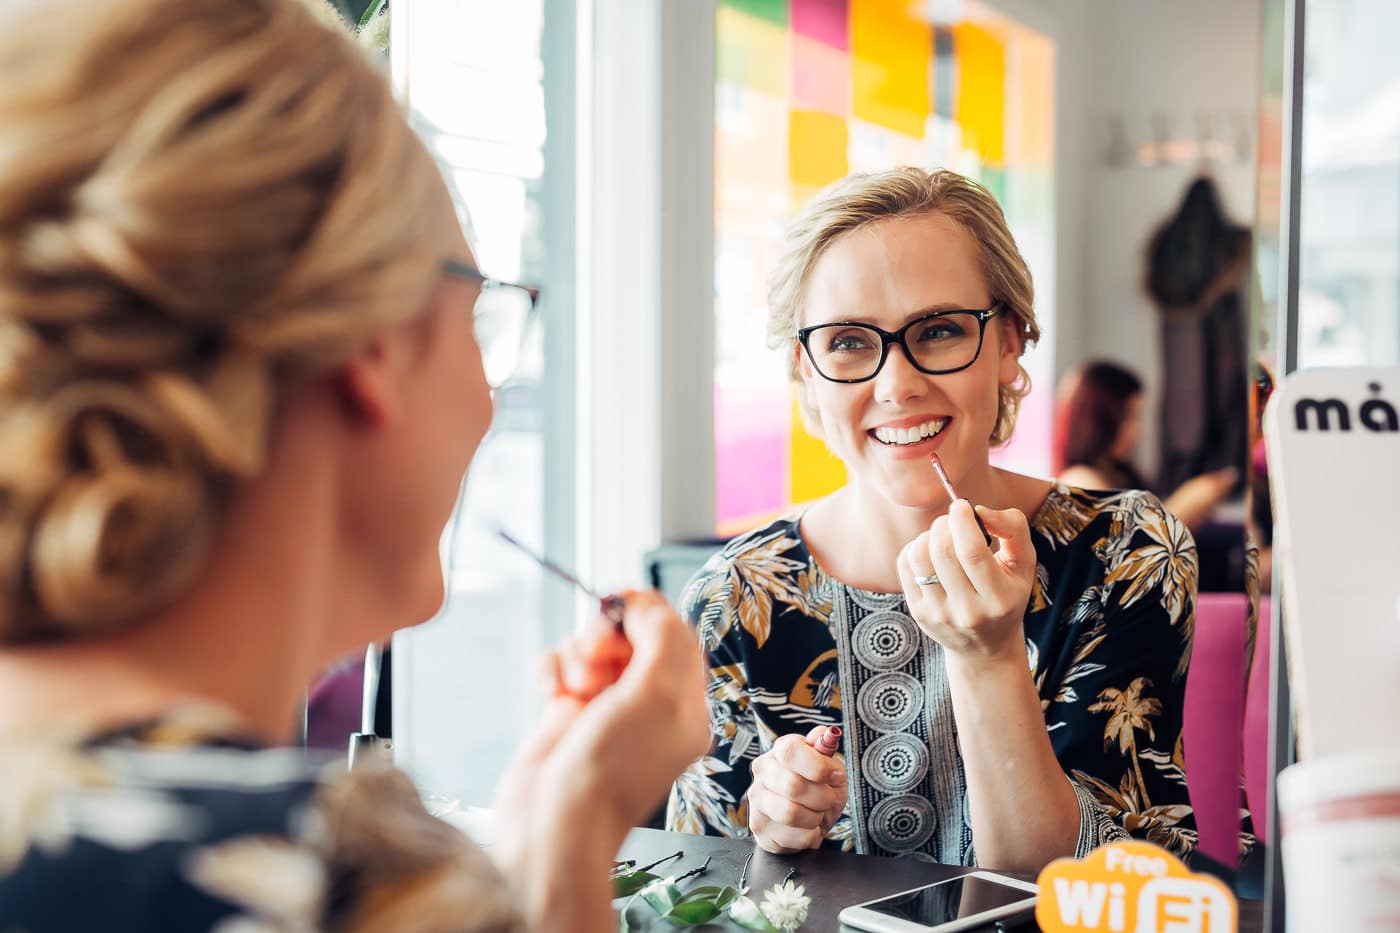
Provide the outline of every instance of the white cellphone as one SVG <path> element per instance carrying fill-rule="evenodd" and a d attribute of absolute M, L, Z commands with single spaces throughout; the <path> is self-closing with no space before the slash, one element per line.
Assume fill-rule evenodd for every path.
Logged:
<path fill-rule="evenodd" d="M 840 923 L 872 933 L 951 933 L 972 928 L 1034 908 L 1038 889 L 1036 884 L 984 871 L 975 871 L 969 874 L 845 908 L 839 915 Z"/>

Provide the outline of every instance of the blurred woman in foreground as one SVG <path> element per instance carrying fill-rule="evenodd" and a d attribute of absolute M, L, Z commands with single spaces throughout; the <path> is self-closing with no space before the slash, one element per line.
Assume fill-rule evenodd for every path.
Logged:
<path fill-rule="evenodd" d="M 292 0 L 65 0 L 7 24 L 0 48 L 0 370 L 0 762 L 0 928 L 34 931 L 81 929 L 611 930 L 608 865 L 628 828 L 646 816 L 706 739 L 703 685 L 694 639 L 659 597 L 631 597 L 626 618 L 630 663 L 594 631 L 552 659 L 559 690 L 503 783 L 492 855 L 513 884 L 466 838 L 427 815 L 406 776 L 386 768 L 316 779 L 286 742 L 306 683 L 333 659 L 434 614 L 444 595 L 437 545 L 466 468 L 492 417 L 473 327 L 473 308 L 485 288 L 432 159 L 409 129 L 376 68 L 344 36 L 318 24 Z"/>

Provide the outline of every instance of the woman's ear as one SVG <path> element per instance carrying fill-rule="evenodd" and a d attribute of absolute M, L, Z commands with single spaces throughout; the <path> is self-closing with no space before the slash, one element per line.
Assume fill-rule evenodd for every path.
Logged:
<path fill-rule="evenodd" d="M 794 340 L 793 350 L 794 354 L 794 370 L 796 374 L 795 384 L 798 396 L 799 410 L 804 427 L 811 436 L 820 439 L 824 436 L 821 427 L 819 414 L 812 400 L 812 390 L 814 382 L 819 378 L 802 348 L 799 341 Z"/>
<path fill-rule="evenodd" d="M 1011 385 L 1020 378 L 1021 369 L 1019 360 L 1025 347 L 1020 318 L 1003 311 L 1000 322 L 1001 346 L 999 362 L 999 382 L 1004 385 Z"/>
<path fill-rule="evenodd" d="M 813 371 L 799 340 L 793 339 L 792 352 L 794 356 L 793 370 L 797 375 L 799 380 L 804 383 L 809 383 L 814 375 Z"/>
<path fill-rule="evenodd" d="M 403 379 L 408 348 L 402 328 L 391 328 L 376 335 L 334 372 L 332 383 L 348 417 L 358 424 L 370 427 L 383 427 L 397 419 L 403 404 Z"/>

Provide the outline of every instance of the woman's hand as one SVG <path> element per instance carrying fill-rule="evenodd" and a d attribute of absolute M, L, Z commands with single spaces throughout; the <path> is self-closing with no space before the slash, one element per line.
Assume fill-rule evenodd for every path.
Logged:
<path fill-rule="evenodd" d="M 707 750 L 710 738 L 703 661 L 697 637 L 658 593 L 627 593 L 623 640 L 613 632 L 612 623 L 601 618 L 545 661 L 548 699 L 541 725 L 517 755 L 499 784 L 492 853 L 514 880 L 530 930 L 578 933 L 616 929 L 606 871 L 628 831 L 655 810 L 678 773 Z"/>
<path fill-rule="evenodd" d="M 929 530 L 907 544 L 898 557 L 898 571 L 910 612 L 923 631 L 945 648 L 951 658 L 977 666 L 1012 660 L 1024 667 L 1025 651 L 1022 625 L 1035 577 L 1037 560 L 1025 515 L 1019 509 L 994 510 L 983 507 L 976 509 L 989 533 L 1001 543 L 995 554 L 986 544 L 969 501 L 954 500 L 947 515 L 938 517 Z M 936 575 L 938 583 L 919 584 L 915 578 Z"/>
<path fill-rule="evenodd" d="M 611 623 L 600 617 L 545 662 L 551 695 L 540 730 L 524 747 L 502 781 L 497 815 L 504 819 L 542 808 L 578 810 L 577 817 L 620 843 L 626 831 L 652 813 L 677 775 L 708 748 L 709 736 L 703 661 L 696 635 L 657 592 L 627 593 L 624 640 L 613 632 Z"/>
<path fill-rule="evenodd" d="M 632 646 L 623 633 L 619 632 L 612 621 L 599 615 L 584 630 L 544 658 L 543 663 L 548 690 L 553 697 L 572 696 L 585 703 L 616 682 L 631 660 Z M 624 599 L 640 598 L 642 594 L 630 591 L 622 595 Z"/>
<path fill-rule="evenodd" d="M 756 758 L 751 766 L 752 783 L 748 792 L 749 827 L 760 847 L 769 852 L 784 854 L 818 847 L 844 810 L 847 800 L 847 778 L 843 757 L 839 754 L 828 757 L 821 754 L 810 744 L 824 727 L 818 725 L 805 738 L 791 734 L 780 737 L 770 750 Z"/>

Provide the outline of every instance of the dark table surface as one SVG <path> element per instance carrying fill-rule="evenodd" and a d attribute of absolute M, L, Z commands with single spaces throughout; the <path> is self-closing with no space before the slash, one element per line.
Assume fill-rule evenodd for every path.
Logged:
<path fill-rule="evenodd" d="M 736 884 L 746 858 L 753 855 L 747 876 L 752 896 L 761 902 L 762 891 L 781 881 L 791 868 L 798 869 L 793 881 L 803 884 L 812 904 L 802 933 L 821 933 L 851 929 L 840 925 L 837 918 L 843 907 L 964 874 L 970 869 L 926 863 L 910 859 L 898 859 L 819 850 L 788 856 L 773 855 L 755 847 L 751 841 L 699 836 L 638 828 L 629 835 L 618 857 L 634 859 L 641 865 L 682 850 L 685 856 L 658 869 L 669 875 L 698 866 L 711 856 L 709 871 L 686 884 Z M 1262 933 L 1262 902 L 1242 900 L 1239 905 L 1239 933 Z M 1003 922 L 1011 931 L 1031 931 L 1039 929 L 1029 915 Z M 995 923 L 984 929 L 996 930 Z"/>

